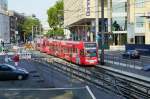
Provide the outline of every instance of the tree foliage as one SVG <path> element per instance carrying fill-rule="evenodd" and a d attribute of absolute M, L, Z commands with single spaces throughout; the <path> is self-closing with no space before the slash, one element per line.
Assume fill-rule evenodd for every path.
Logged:
<path fill-rule="evenodd" d="M 32 27 L 35 26 L 39 26 L 40 23 L 38 19 L 30 17 L 27 17 L 22 25 L 23 25 L 22 28 L 24 32 L 26 37 L 29 37 L 27 36 L 31 35 L 32 31 Z"/>
<path fill-rule="evenodd" d="M 56 28 L 54 31 L 53 29 L 48 31 L 46 35 L 51 37 L 56 36 L 64 36 L 64 32 L 62 28 Z"/>
<path fill-rule="evenodd" d="M 49 35 L 53 34 L 57 36 L 57 35 L 61 36 L 59 35 L 63 35 L 63 28 L 62 30 L 63 20 L 64 15 L 63 10 L 63 0 L 58 0 L 60 1 L 57 1 L 55 5 L 49 8 L 47 12 L 48 16 L 48 22 L 51 29 L 51 31 L 50 29 L 48 33 Z"/>

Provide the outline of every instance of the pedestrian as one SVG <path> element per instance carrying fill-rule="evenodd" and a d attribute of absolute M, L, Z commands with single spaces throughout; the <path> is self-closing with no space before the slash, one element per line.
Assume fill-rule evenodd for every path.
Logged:
<path fill-rule="evenodd" d="M 13 58 L 14 63 L 15 61 L 15 66 L 18 66 L 19 58 L 19 56 L 16 52 Z"/>
<path fill-rule="evenodd" d="M 7 52 L 5 55 L 5 63 L 8 63 L 9 59 Z"/>
<path fill-rule="evenodd" d="M 4 46 L 4 41 L 1 41 L 1 44 L 3 48 Z"/>

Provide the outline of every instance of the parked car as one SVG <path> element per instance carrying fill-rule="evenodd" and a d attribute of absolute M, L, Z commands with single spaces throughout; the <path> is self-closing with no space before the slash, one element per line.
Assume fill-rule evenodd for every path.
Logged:
<path fill-rule="evenodd" d="M 28 71 L 23 68 L 18 68 L 20 67 L 17 68 L 11 65 L 7 64 L 1 64 L 0 67 L 0 80 L 22 80 L 27 79 L 27 78 L 29 74 L 30 73 L 26 72 Z"/>
<path fill-rule="evenodd" d="M 124 58 L 129 59 L 139 59 L 140 57 L 140 53 L 136 50 L 129 50 L 125 52 L 122 54 L 123 59 Z"/>

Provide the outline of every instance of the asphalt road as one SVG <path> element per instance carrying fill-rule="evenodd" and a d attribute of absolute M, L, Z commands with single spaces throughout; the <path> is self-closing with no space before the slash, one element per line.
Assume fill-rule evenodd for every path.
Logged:
<path fill-rule="evenodd" d="M 120 96 L 118 96 L 112 93 L 108 93 L 108 92 L 102 89 L 96 88 L 95 86 L 89 85 L 84 82 L 81 82 L 77 80 L 73 80 L 69 77 L 59 72 L 53 70 L 47 66 L 40 63 L 35 62 L 31 60 L 22 60 L 19 62 L 19 66 L 24 68 L 28 70 L 30 74 L 28 79 L 27 80 L 5 81 L 0 81 L 0 99 L 92 99 L 90 98 L 86 98 L 89 94 L 85 88 L 82 87 L 84 87 L 87 85 L 88 85 L 96 97 L 98 99 L 120 99 Z M 50 88 L 80 88 L 77 90 L 71 90 L 65 89 L 57 90 L 53 90 Z M 3 63 L 4 63 L 4 56 L 0 56 L 0 62 Z M 14 63 L 12 62 L 7 63 L 10 64 L 14 65 Z"/>

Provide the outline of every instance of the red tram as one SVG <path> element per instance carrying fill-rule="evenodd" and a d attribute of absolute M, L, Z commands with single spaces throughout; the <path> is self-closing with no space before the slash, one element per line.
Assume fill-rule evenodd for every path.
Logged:
<path fill-rule="evenodd" d="M 76 64 L 85 65 L 94 65 L 98 64 L 98 50 L 95 42 L 91 42 L 75 41 L 67 41 L 53 40 L 43 39 L 41 43 L 41 47 L 40 50 L 41 52 L 45 52 L 49 55 L 52 55 L 66 60 Z"/>

